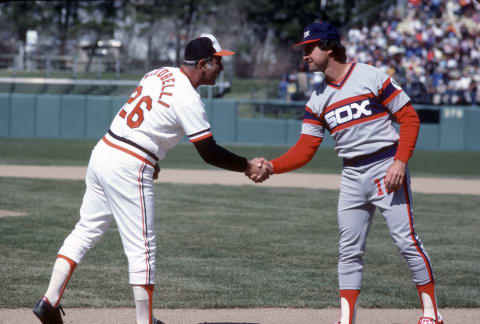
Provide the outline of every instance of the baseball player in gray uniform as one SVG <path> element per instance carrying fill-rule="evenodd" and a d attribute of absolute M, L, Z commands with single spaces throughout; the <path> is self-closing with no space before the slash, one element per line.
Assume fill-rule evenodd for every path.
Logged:
<path fill-rule="evenodd" d="M 393 240 L 406 261 L 413 281 L 417 287 L 423 312 L 417 324 L 444 324 L 443 320 L 437 308 L 433 273 L 430 260 L 415 230 L 411 199 L 410 180 L 407 163 L 413 152 L 419 129 L 419 118 L 410 103 L 410 98 L 392 78 L 374 67 L 364 64 L 347 62 L 345 51 L 336 28 L 326 22 L 308 24 L 304 31 L 303 41 L 293 46 L 304 45 L 304 59 L 312 72 L 323 72 L 326 78 L 314 91 L 306 105 L 300 138 L 294 146 L 283 155 L 266 163 L 272 175 L 298 169 L 310 161 L 322 141 L 325 130 L 329 131 L 334 141 L 337 154 L 344 159 L 338 206 L 338 219 L 340 236 L 338 269 L 341 311 L 340 324 L 355 324 L 355 314 L 362 281 L 363 258 L 366 240 L 375 210 L 379 208 L 385 220 Z M 396 120 L 400 126 L 399 135 L 392 125 L 392 120 Z M 259 180 L 262 176 L 251 175 L 252 179 Z"/>
<path fill-rule="evenodd" d="M 156 243 L 154 229 L 154 189 L 153 180 L 157 178 L 159 170 L 157 161 L 163 159 L 169 149 L 173 147 L 186 135 L 206 162 L 224 169 L 250 174 L 256 170 L 257 161 L 238 156 L 217 145 L 213 137 L 204 107 L 196 88 L 200 85 L 214 85 L 217 77 L 223 69 L 222 56 L 233 55 L 233 52 L 222 49 L 213 35 L 204 34 L 188 43 L 185 49 L 184 61 L 180 68 L 164 67 L 147 73 L 114 119 L 109 130 L 93 149 L 86 175 L 86 189 L 80 211 L 80 219 L 58 252 L 47 291 L 34 307 L 33 311 L 43 324 L 55 324 L 62 323 L 60 300 L 67 284 L 76 266 L 107 230 L 111 221 L 115 219 L 128 262 L 129 282 L 132 286 L 136 309 L 136 324 L 162 323 L 153 316 L 152 305 L 155 276 Z"/>

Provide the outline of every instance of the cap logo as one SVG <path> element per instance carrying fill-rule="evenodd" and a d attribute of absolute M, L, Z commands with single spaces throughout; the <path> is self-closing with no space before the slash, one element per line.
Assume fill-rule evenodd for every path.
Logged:
<path fill-rule="evenodd" d="M 340 36 L 336 28 L 332 25 L 326 22 L 315 22 L 306 26 L 303 31 L 304 31 L 303 36 L 303 41 L 300 42 L 293 45 L 293 47 L 310 43 L 321 40 L 333 40 L 340 41 Z"/>

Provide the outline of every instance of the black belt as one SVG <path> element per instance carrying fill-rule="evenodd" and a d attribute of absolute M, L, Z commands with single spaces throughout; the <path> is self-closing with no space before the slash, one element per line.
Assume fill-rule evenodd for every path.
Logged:
<path fill-rule="evenodd" d="M 134 147 L 142 151 L 147 154 L 151 157 L 156 161 L 158 161 L 158 157 L 154 154 L 148 150 L 139 145 L 132 141 L 119 136 L 115 134 L 110 130 L 108 130 L 108 134 L 117 140 L 121 141 Z"/>
<path fill-rule="evenodd" d="M 398 144 L 397 142 L 393 144 L 385 147 L 384 147 L 379 150 L 369 154 L 359 156 L 354 158 L 348 159 L 343 159 L 343 166 L 354 167 L 358 167 L 373 163 L 390 157 L 394 156 L 397 150 Z"/>

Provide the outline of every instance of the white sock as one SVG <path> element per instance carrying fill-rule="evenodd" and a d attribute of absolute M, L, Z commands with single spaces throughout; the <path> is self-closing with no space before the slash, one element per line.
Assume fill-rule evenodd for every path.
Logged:
<path fill-rule="evenodd" d="M 341 324 L 349 324 L 350 322 L 350 307 L 349 303 L 347 299 L 342 297 L 341 300 L 341 318 L 340 320 Z M 357 303 L 355 303 L 352 319 L 352 324 L 355 324 L 356 316 Z"/>
<path fill-rule="evenodd" d="M 71 267 L 69 263 L 65 259 L 61 258 L 57 258 L 54 265 L 49 285 L 45 296 L 52 305 L 53 306 L 57 306 L 59 302 L 60 297 L 69 278 L 71 271 Z"/>
<path fill-rule="evenodd" d="M 151 310 L 151 303 L 149 294 L 143 286 L 133 285 L 133 291 L 135 302 L 136 308 L 136 312 L 137 324 L 151 324 L 153 321 L 153 313 Z"/>
<path fill-rule="evenodd" d="M 428 317 L 435 319 L 435 315 L 434 306 L 432 301 L 430 297 L 427 293 L 422 292 L 421 295 L 422 300 L 423 304 L 423 312 L 424 312 L 423 316 Z M 437 312 L 438 320 L 442 320 L 443 319 L 437 307 Z"/>

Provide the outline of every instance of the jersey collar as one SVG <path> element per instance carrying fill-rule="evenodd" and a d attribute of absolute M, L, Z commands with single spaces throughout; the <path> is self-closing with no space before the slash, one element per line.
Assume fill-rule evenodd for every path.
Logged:
<path fill-rule="evenodd" d="M 326 81 L 327 85 L 328 85 L 337 89 L 341 89 L 351 74 L 356 64 L 357 63 L 350 63 L 350 66 L 347 72 L 341 79 L 334 81 Z"/>

